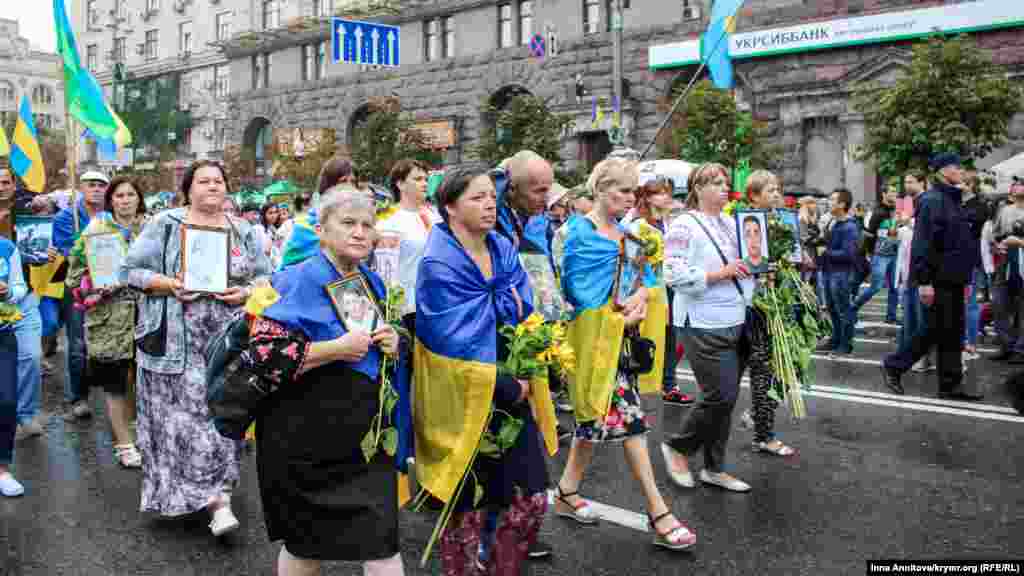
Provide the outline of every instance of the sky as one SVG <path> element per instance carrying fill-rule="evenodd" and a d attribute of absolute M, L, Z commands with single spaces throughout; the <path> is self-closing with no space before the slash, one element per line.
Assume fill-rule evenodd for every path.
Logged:
<path fill-rule="evenodd" d="M 32 0 L 28 1 L 16 0 L 0 0 L 0 17 L 17 20 L 20 28 L 20 35 L 28 39 L 33 47 L 40 50 L 51 52 L 56 52 L 56 36 L 53 28 L 54 24 L 52 2 L 45 0 Z"/>

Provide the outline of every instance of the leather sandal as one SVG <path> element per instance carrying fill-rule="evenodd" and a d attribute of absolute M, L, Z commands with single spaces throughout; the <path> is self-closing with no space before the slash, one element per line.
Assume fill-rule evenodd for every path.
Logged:
<path fill-rule="evenodd" d="M 555 508 L 556 514 L 559 516 L 572 519 L 581 524 L 588 525 L 592 525 L 598 523 L 598 518 L 588 502 L 580 497 L 577 491 L 569 493 L 562 492 L 560 485 L 556 485 L 556 498 L 558 501 Z M 564 504 L 572 510 L 567 512 L 560 509 L 558 503 Z M 577 496 L 578 500 L 574 506 L 568 499 L 573 496 Z"/>
<path fill-rule="evenodd" d="M 795 454 L 795 450 L 776 439 L 768 442 L 754 442 L 753 446 L 756 451 L 764 452 L 784 457 Z"/>
<path fill-rule="evenodd" d="M 655 518 L 648 513 L 649 525 L 651 530 L 655 532 L 655 537 L 653 543 L 656 546 L 676 551 L 686 550 L 696 544 L 696 535 L 685 526 L 677 520 L 672 528 L 667 532 L 659 532 L 656 527 L 657 522 L 671 515 L 673 511 L 669 510 Z"/>
<path fill-rule="evenodd" d="M 129 443 L 127 444 L 115 445 L 113 448 L 115 458 L 120 465 L 125 468 L 140 468 L 142 464 L 142 460 L 141 455 L 134 444 Z"/>

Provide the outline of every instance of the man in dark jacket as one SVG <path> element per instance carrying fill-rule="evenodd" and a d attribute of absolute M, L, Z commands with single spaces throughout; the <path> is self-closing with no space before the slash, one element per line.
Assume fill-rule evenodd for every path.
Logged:
<path fill-rule="evenodd" d="M 832 324 L 833 332 L 831 340 L 818 349 L 822 351 L 828 351 L 834 354 L 850 354 L 852 350 L 855 320 L 852 305 L 855 271 L 855 260 L 858 256 L 860 241 L 860 226 L 857 220 L 849 214 L 853 196 L 846 188 L 837 188 L 830 198 L 832 219 L 825 233 L 826 245 L 820 258 L 828 293 L 828 303 Z"/>
<path fill-rule="evenodd" d="M 964 175 L 959 156 L 953 153 L 945 153 L 934 156 L 929 166 L 935 173 L 932 188 L 921 197 L 916 208 L 910 267 L 910 284 L 918 288 L 921 301 L 927 309 L 926 329 L 912 338 L 909 344 L 883 359 L 882 369 L 884 384 L 896 394 L 903 394 L 902 375 L 932 347 L 936 346 L 938 361 L 939 397 L 974 401 L 980 397 L 964 393 L 960 387 L 962 378 L 961 341 L 965 319 L 965 289 L 980 260 L 979 235 L 974 228 L 977 224 L 963 208 L 961 187 Z"/>

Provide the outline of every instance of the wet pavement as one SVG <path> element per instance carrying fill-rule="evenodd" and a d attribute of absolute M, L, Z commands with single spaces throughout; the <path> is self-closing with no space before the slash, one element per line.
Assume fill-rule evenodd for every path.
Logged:
<path fill-rule="evenodd" d="M 664 407 L 654 398 L 646 400 L 656 425 L 649 439 L 657 481 L 678 516 L 698 533 L 699 543 L 691 554 L 658 551 L 650 546 L 651 535 L 635 526 L 644 502 L 617 446 L 600 447 L 582 488 L 583 495 L 608 506 L 609 519 L 594 527 L 581 527 L 550 514 L 542 530 L 543 538 L 556 549 L 553 559 L 530 564 L 526 574 L 616 575 L 691 574 L 864 574 L 866 559 L 1023 558 L 1024 517 L 1024 419 L 1011 409 L 1002 382 L 1012 367 L 982 359 L 975 366 L 987 396 L 981 404 L 935 400 L 934 373 L 907 378 L 907 397 L 889 396 L 879 382 L 877 363 L 895 345 L 885 342 L 896 330 L 877 327 L 861 332 L 852 359 L 817 360 L 817 388 L 806 396 L 808 418 L 795 422 L 782 407 L 777 420 L 778 433 L 799 452 L 787 459 L 750 452 L 750 431 L 735 429 L 728 454 L 730 471 L 753 486 L 750 494 L 734 494 L 711 488 L 679 489 L 670 484 L 657 448 L 664 432 L 678 430 L 687 408 Z M 65 423 L 60 415 L 60 375 L 45 379 L 46 436 L 17 443 L 15 473 L 27 488 L 24 498 L 0 500 L 0 575 L 272 575 L 278 547 L 266 541 L 253 454 L 247 455 L 233 505 L 242 525 L 239 531 L 219 541 L 210 536 L 205 515 L 169 521 L 138 512 L 140 475 L 113 463 L 109 431 L 101 412 L 101 391 L 94 388 L 91 402 L 98 416 L 84 423 Z M 439 574 L 437 554 L 424 570 L 417 565 L 435 519 L 432 513 L 401 513 L 403 553 L 409 574 Z M 357 565 L 338 563 L 326 565 L 324 574 L 362 574 Z M 561 472 L 568 451 L 565 447 L 550 464 L 552 480 Z M 879 322 L 882 308 L 871 302 L 861 316 Z M 743 389 L 740 408 L 749 406 L 749 390 Z M 679 378 L 693 386 L 684 366 Z"/>

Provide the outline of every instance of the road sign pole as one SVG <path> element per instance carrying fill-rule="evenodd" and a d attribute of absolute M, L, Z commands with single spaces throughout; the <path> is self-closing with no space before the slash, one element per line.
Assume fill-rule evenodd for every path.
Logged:
<path fill-rule="evenodd" d="M 624 124 L 621 119 L 622 111 L 624 107 L 623 96 L 623 65 L 622 40 L 623 20 L 621 0 L 614 0 L 613 5 L 612 21 L 613 43 L 613 88 L 614 100 L 617 104 L 617 110 L 612 110 L 613 116 L 612 124 L 615 125 L 616 121 L 615 115 L 618 114 L 618 124 L 621 128 Z M 616 146 L 621 146 L 623 138 L 620 137 Z"/>

